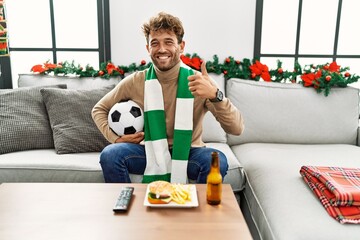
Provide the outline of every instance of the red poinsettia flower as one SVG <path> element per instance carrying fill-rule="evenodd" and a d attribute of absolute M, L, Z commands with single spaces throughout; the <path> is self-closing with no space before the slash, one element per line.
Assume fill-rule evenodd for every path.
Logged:
<path fill-rule="evenodd" d="M 202 60 L 200 58 L 196 57 L 195 57 L 193 58 L 192 59 L 192 65 L 195 69 L 200 70 L 201 68 Z"/>
<path fill-rule="evenodd" d="M 306 87 L 310 87 L 308 86 L 316 85 L 318 83 L 317 78 L 318 80 L 321 76 L 322 75 L 321 70 L 319 70 L 315 73 L 306 73 L 301 76 L 302 81 L 303 80 L 305 88 Z"/>
<path fill-rule="evenodd" d="M 183 55 L 181 55 L 180 58 L 184 64 L 189 65 L 190 63 L 191 62 L 190 57 Z"/>
<path fill-rule="evenodd" d="M 257 60 L 254 64 L 249 67 L 252 73 L 253 73 L 257 76 L 259 76 L 265 81 L 269 82 L 271 81 L 271 77 L 267 66 L 263 64 L 258 61 Z"/>
<path fill-rule="evenodd" d="M 111 75 L 114 70 L 118 71 L 117 70 L 118 68 L 112 63 L 108 63 L 106 67 L 106 69 L 109 75 Z"/>
<path fill-rule="evenodd" d="M 340 69 L 340 67 L 335 61 L 333 62 L 329 65 L 329 71 L 331 72 L 335 72 L 339 73 Z"/>
<path fill-rule="evenodd" d="M 59 66 L 56 64 L 48 63 L 44 63 L 45 70 L 46 69 L 54 69 L 58 67 L 60 67 L 60 68 L 63 66 Z"/>
<path fill-rule="evenodd" d="M 7 42 L 0 42 L 0 49 L 6 49 L 7 47 Z"/>
<path fill-rule="evenodd" d="M 36 72 L 41 73 L 45 72 L 47 70 L 40 64 L 36 65 L 34 65 L 31 69 L 32 72 Z"/>
<path fill-rule="evenodd" d="M 120 75 L 124 75 L 125 71 L 124 70 L 119 68 L 119 67 L 114 65 L 113 63 L 109 62 L 108 64 L 107 62 L 106 68 L 107 74 L 110 75 L 114 74 L 114 71 L 120 73 Z"/>
<path fill-rule="evenodd" d="M 201 69 L 201 65 L 202 61 L 199 57 L 193 57 L 193 58 L 183 55 L 180 56 L 180 57 L 183 63 L 195 69 L 199 70 Z"/>

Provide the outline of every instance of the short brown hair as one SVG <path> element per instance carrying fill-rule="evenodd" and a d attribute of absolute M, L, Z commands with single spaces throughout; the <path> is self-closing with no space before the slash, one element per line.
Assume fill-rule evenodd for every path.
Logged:
<path fill-rule="evenodd" d="M 148 23 L 144 23 L 142 27 L 143 32 L 146 38 L 147 43 L 149 43 L 149 37 L 150 31 L 157 31 L 162 30 L 174 32 L 177 38 L 179 44 L 183 41 L 184 31 L 181 20 L 180 19 L 164 12 L 160 12 L 158 15 L 151 18 L 150 19 Z"/>

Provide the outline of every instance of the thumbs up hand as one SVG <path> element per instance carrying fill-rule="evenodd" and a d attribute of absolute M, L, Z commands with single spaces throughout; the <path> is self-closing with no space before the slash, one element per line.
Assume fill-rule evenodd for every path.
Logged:
<path fill-rule="evenodd" d="M 189 82 L 188 87 L 189 85 L 189 89 L 194 96 L 197 96 L 206 99 L 214 99 L 216 96 L 217 86 L 214 80 L 212 80 L 208 74 L 206 67 L 206 63 L 204 60 L 201 65 L 201 73 L 196 71 L 195 75 L 189 76 L 188 78 Z"/>

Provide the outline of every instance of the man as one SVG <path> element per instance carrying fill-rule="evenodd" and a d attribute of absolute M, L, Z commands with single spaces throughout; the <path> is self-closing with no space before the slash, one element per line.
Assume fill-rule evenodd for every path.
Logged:
<path fill-rule="evenodd" d="M 206 178 L 210 169 L 211 152 L 218 151 L 220 160 L 220 169 L 223 179 L 226 174 L 228 167 L 226 156 L 220 151 L 206 147 L 201 137 L 202 133 L 202 122 L 205 112 L 210 111 L 228 134 L 240 135 L 243 130 L 243 119 L 239 112 L 217 87 L 216 83 L 208 76 L 204 60 L 200 72 L 195 72 L 181 62 L 180 56 L 184 51 L 185 44 L 183 40 L 184 30 L 181 22 L 178 18 L 162 12 L 143 25 L 143 30 L 147 43 L 146 48 L 151 58 L 153 65 L 148 69 L 136 72 L 126 77 L 94 106 L 92 113 L 93 118 L 99 129 L 111 144 L 104 148 L 100 156 L 100 162 L 106 182 L 131 182 L 128 173 L 144 175 L 143 182 L 150 182 L 156 180 L 163 180 L 183 183 L 190 179 L 199 183 L 206 183 Z M 144 126 L 145 132 L 126 135 L 119 137 L 108 127 L 107 116 L 109 111 L 115 103 L 130 99 L 134 101 L 145 111 Z"/>

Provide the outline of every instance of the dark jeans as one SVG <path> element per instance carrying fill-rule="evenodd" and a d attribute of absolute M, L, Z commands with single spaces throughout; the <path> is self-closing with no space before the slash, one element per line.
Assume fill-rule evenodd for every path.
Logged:
<path fill-rule="evenodd" d="M 146 165 L 145 145 L 129 143 L 114 143 L 116 144 L 111 144 L 104 148 L 100 156 L 100 162 L 106 183 L 129 183 L 131 182 L 129 174 L 143 175 Z M 202 147 L 195 147 L 190 149 L 190 151 L 187 169 L 187 175 L 190 180 L 194 180 L 198 183 L 206 183 L 206 179 L 210 169 L 211 157 L 211 152 L 215 151 L 219 152 L 220 168 L 221 173 L 224 179 L 228 169 L 228 165 L 226 156 L 218 150 L 212 148 Z"/>

